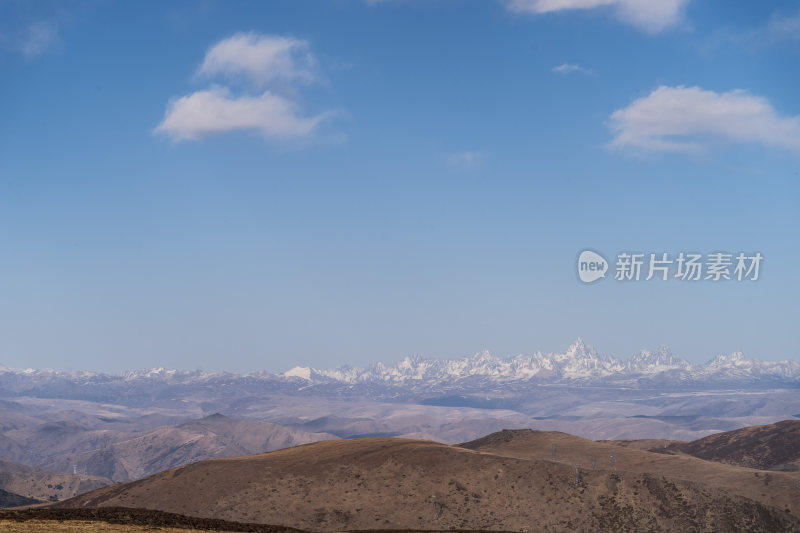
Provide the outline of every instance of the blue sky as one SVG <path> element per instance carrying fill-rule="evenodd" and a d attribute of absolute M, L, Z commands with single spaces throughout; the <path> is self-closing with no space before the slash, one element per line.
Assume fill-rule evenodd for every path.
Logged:
<path fill-rule="evenodd" d="M 794 1 L 670 0 L 656 4 L 629 0 L 351 0 L 248 2 L 31 2 L 0 0 L 0 362 L 10 367 L 119 370 L 155 366 L 240 371 L 392 361 L 413 354 L 437 358 L 466 356 L 486 348 L 496 355 L 562 350 L 579 335 L 602 352 L 623 358 L 663 343 L 693 362 L 736 350 L 761 359 L 800 359 L 798 267 L 800 263 L 800 10 Z M 580 283 L 575 258 L 586 247 L 613 259 L 618 252 L 759 252 L 765 257 L 757 282 L 659 281 Z"/>

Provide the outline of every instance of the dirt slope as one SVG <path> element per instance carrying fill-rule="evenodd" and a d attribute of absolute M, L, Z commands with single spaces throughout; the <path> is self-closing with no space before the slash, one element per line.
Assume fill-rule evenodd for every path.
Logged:
<path fill-rule="evenodd" d="M 139 481 L 109 487 L 62 502 L 60 506 L 76 508 L 115 506 L 146 508 L 201 517 L 289 526 L 315 531 L 354 529 L 478 529 L 516 531 L 800 531 L 800 522 L 784 511 L 745 499 L 714 486 L 713 480 L 707 485 L 645 473 L 581 469 L 577 480 L 573 466 L 556 462 L 509 457 L 425 441 L 379 438 L 327 441 L 246 457 L 205 461 L 163 472 Z"/>

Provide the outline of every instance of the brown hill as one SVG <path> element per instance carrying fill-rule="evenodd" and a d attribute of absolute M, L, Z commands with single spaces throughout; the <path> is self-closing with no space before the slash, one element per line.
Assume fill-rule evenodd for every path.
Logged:
<path fill-rule="evenodd" d="M 668 448 L 707 460 L 759 469 L 794 471 L 800 470 L 800 420 L 787 420 L 772 424 L 754 426 L 712 435 L 692 442 L 671 444 Z"/>
<path fill-rule="evenodd" d="M 790 510 L 800 517 L 800 475 L 782 472 L 766 473 L 751 469 L 712 462 L 675 452 L 659 453 L 588 440 L 564 433 L 526 430 L 505 430 L 461 445 L 466 448 L 514 458 L 553 461 L 569 465 L 580 464 L 585 468 L 591 468 L 594 459 L 595 468 L 670 477 L 669 478 L 701 483 L 772 506 Z M 656 451 L 663 452 L 663 448 L 656 447 Z"/>
<path fill-rule="evenodd" d="M 716 486 L 715 479 L 690 480 L 630 471 L 590 470 L 584 466 L 576 473 L 574 466 L 548 460 L 519 458 L 425 441 L 381 438 L 320 442 L 253 456 L 205 461 L 166 471 L 141 480 L 101 489 L 58 504 L 63 507 L 80 508 L 121 506 L 152 509 L 193 516 L 289 526 L 316 531 L 351 529 L 468 529 L 530 531 L 800 531 L 800 522 L 792 516 L 800 512 L 800 504 L 787 498 L 780 500 L 793 514 L 739 496 Z M 717 471 L 742 470 L 749 473 L 748 482 L 754 482 L 752 471 L 711 463 Z M 762 489 L 765 493 L 784 485 L 782 479 Z M 487 439 L 514 443 L 514 433 L 509 441 L 504 434 Z M 633 453 L 657 456 L 632 449 Z"/>
<path fill-rule="evenodd" d="M 0 460 L 0 489 L 27 498 L 42 501 L 61 500 L 111 484 L 111 480 L 95 476 L 66 474 L 48 471 L 40 468 Z M 22 502 L 9 497 L 9 503 L 4 506 L 21 505 L 32 502 Z"/>

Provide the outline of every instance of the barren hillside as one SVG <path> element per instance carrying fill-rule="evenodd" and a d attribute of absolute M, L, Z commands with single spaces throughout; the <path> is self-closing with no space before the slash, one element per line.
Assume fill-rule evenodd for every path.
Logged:
<path fill-rule="evenodd" d="M 549 460 L 521 458 L 424 441 L 379 438 L 320 442 L 253 456 L 205 461 L 163 472 L 142 480 L 97 490 L 59 505 L 74 508 L 117 506 L 154 509 L 194 516 L 289 526 L 316 531 L 351 529 L 468 529 L 550 531 L 579 530 L 651 531 L 677 530 L 758 531 L 799 530 L 797 500 L 772 496 L 783 484 L 774 481 L 763 487 L 765 503 L 746 499 L 717 484 L 717 478 L 681 479 L 658 473 L 582 468 Z M 756 480 L 752 471 L 711 463 L 715 473 L 731 470 L 746 472 L 749 484 Z M 630 450 L 656 459 L 660 455 Z"/>

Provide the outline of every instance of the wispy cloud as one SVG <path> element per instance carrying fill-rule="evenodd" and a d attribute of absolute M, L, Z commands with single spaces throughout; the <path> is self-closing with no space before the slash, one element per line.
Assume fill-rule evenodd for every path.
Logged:
<path fill-rule="evenodd" d="M 701 49 L 703 53 L 711 57 L 715 55 L 722 49 L 728 49 L 732 44 L 751 53 L 762 53 L 766 48 L 784 43 L 794 44 L 800 41 L 800 11 L 791 14 L 775 12 L 765 21 L 755 26 L 741 27 L 724 27 L 717 30 L 707 38 Z"/>
<path fill-rule="evenodd" d="M 541 14 L 572 10 L 588 10 L 600 8 L 610 8 L 617 18 L 633 25 L 647 32 L 656 33 L 675 25 L 682 19 L 684 7 L 690 0 L 507 0 L 508 9 L 515 12 Z"/>
<path fill-rule="evenodd" d="M 592 74 L 595 72 L 591 69 L 575 64 L 569 64 L 565 63 L 554 67 L 550 70 L 554 73 L 564 75 L 572 73 Z"/>
<path fill-rule="evenodd" d="M 757 143 L 800 151 L 800 117 L 780 116 L 767 99 L 742 90 L 736 90 L 720 93 L 699 88 L 679 86 L 675 87 L 661 86 L 648 95 L 611 114 L 610 125 L 614 137 L 609 146 L 615 148 L 632 148 L 653 151 L 670 151 L 699 152 L 705 150 L 711 142 L 718 141 L 745 143 Z"/>
<path fill-rule="evenodd" d="M 460 151 L 448 155 L 446 158 L 447 165 L 452 167 L 469 168 L 475 167 L 485 163 L 489 156 L 488 152 L 480 151 Z"/>
<path fill-rule="evenodd" d="M 52 48 L 58 41 L 58 29 L 55 23 L 44 21 L 40 21 L 29 26 L 23 35 L 22 41 L 20 43 L 20 49 L 25 58 L 30 60 L 42 55 Z"/>
<path fill-rule="evenodd" d="M 274 140 L 305 138 L 313 134 L 322 122 L 334 115 L 331 111 L 314 114 L 305 113 L 298 101 L 293 96 L 296 91 L 295 84 L 307 84 L 317 80 L 314 73 L 315 59 L 310 52 L 308 43 L 292 37 L 239 33 L 212 45 L 198 69 L 198 75 L 204 79 L 223 78 L 230 85 L 240 90 L 235 95 L 230 86 L 217 85 L 174 99 L 169 103 L 163 120 L 155 129 L 155 133 L 163 133 L 177 140 L 197 140 L 209 135 L 235 131 L 254 131 Z"/>
<path fill-rule="evenodd" d="M 727 37 L 731 41 L 748 46 L 757 50 L 764 47 L 774 45 L 781 42 L 793 42 L 800 41 L 800 12 L 789 15 L 776 13 L 772 15 L 768 21 L 757 28 L 742 32 L 738 32 L 729 30 L 721 33 L 723 37 Z"/>
<path fill-rule="evenodd" d="M 800 12 L 789 16 L 775 14 L 761 32 L 766 36 L 773 40 L 800 40 Z"/>

